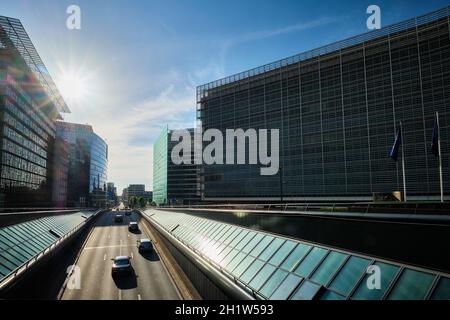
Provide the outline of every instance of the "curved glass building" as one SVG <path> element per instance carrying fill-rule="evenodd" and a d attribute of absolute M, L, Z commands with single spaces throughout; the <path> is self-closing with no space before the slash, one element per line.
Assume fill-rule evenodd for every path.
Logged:
<path fill-rule="evenodd" d="M 57 137 L 67 141 L 69 145 L 69 149 L 68 156 L 69 160 L 67 198 L 67 206 L 87 206 L 100 207 L 106 205 L 107 185 L 108 147 L 105 141 L 95 133 L 90 125 L 86 125 L 56 121 Z"/>

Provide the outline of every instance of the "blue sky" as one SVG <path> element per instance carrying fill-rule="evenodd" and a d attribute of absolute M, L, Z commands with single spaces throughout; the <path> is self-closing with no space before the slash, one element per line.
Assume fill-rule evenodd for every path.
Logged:
<path fill-rule="evenodd" d="M 366 8 L 373 3 L 381 7 L 382 27 L 446 6 L 448 1 L 320 1 L 209 0 L 199 1 L 75 0 L 1 0 L 0 14 L 20 19 L 57 84 L 62 85 L 62 74 L 71 72 L 83 79 L 88 90 L 78 99 L 66 99 L 73 113 L 65 115 L 65 120 L 93 125 L 95 131 L 108 141 L 110 152 L 108 178 L 118 186 L 119 192 L 130 183 L 146 183 L 148 191 L 152 189 L 152 144 L 165 124 L 172 128 L 195 126 L 195 89 L 198 85 L 367 31 L 366 24 Z M 66 7 L 76 3 L 81 9 L 81 30 L 67 30 L 66 25 Z"/>

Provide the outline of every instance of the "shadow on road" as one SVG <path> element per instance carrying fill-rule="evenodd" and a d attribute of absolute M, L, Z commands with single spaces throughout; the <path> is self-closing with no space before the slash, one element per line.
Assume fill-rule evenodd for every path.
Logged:
<path fill-rule="evenodd" d="M 120 275 L 116 275 L 112 276 L 114 282 L 118 289 L 123 290 L 133 289 L 137 287 L 137 278 L 134 269 L 133 269 L 131 273 L 127 274 Z"/>
<path fill-rule="evenodd" d="M 160 260 L 159 255 L 155 252 L 157 251 L 153 251 L 151 252 L 142 252 L 139 254 L 147 260 L 150 261 L 158 261 Z"/>

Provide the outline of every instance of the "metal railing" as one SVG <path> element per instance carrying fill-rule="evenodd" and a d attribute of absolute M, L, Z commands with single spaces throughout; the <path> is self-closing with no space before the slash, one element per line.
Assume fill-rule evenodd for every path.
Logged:
<path fill-rule="evenodd" d="M 150 207 L 147 209 L 188 209 L 211 210 L 255 211 L 259 212 L 288 213 L 308 213 L 325 212 L 338 214 L 341 213 L 374 213 L 392 211 L 399 213 L 417 214 L 430 212 L 437 213 L 450 213 L 450 203 L 430 202 L 415 203 L 391 202 L 340 202 L 306 203 L 246 203 L 235 204 L 231 203 L 225 204 L 172 205 L 155 207 Z"/>

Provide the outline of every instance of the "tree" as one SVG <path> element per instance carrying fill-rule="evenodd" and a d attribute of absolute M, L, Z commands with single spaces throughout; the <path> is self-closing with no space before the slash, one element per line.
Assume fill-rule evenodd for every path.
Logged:
<path fill-rule="evenodd" d="M 136 206 L 137 202 L 137 198 L 135 196 L 131 196 L 130 198 L 129 196 L 128 202 L 129 206 L 133 208 Z"/>
<path fill-rule="evenodd" d="M 147 202 L 147 200 L 143 197 L 139 197 L 138 202 L 140 207 L 143 208 L 146 206 Z"/>

